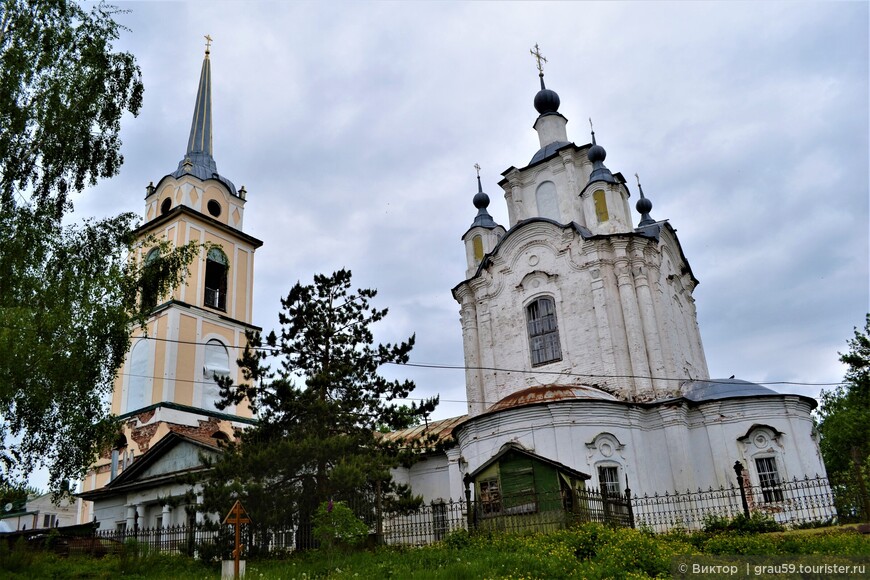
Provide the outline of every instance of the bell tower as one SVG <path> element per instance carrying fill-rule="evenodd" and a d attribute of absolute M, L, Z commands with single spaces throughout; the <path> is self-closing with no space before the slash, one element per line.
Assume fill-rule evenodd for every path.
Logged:
<path fill-rule="evenodd" d="M 155 289 L 144 288 L 141 297 L 152 308 L 145 329 L 136 329 L 131 338 L 131 348 L 115 380 L 111 409 L 121 420 L 122 430 L 113 449 L 99 458 L 82 484 L 85 492 L 105 486 L 148 449 L 170 433 L 215 440 L 232 440 L 237 430 L 252 422 L 252 413 L 246 402 L 219 410 L 219 377 L 230 377 L 237 382 L 243 380 L 236 363 L 246 342 L 246 330 L 261 330 L 252 324 L 254 253 L 263 243 L 243 230 L 247 191 L 220 174 L 213 156 L 210 39 L 208 35 L 186 151 L 176 170 L 145 189 L 145 222 L 134 232 L 140 240 L 139 253 L 145 265 L 158 249 L 150 247 L 147 240 L 153 236 L 179 246 L 194 241 L 203 245 L 199 257 L 191 263 L 184 283 L 168 295 L 159 295 Z M 91 519 L 83 510 L 82 522 Z"/>

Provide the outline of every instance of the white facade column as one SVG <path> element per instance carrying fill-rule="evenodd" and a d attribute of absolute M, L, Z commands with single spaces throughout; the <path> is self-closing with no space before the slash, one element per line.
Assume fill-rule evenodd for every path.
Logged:
<path fill-rule="evenodd" d="M 643 337 L 643 333 L 633 278 L 631 274 L 627 252 L 628 240 L 616 239 L 612 241 L 615 252 L 615 271 L 623 314 L 623 318 L 628 345 L 629 354 L 632 370 L 634 389 L 635 394 L 648 393 L 652 390 L 652 385 L 649 379 L 650 369 Z"/>
<path fill-rule="evenodd" d="M 138 506 L 134 504 L 127 505 L 126 524 L 126 528 L 128 532 L 132 532 L 134 528 L 135 524 L 135 520 Z"/>
<path fill-rule="evenodd" d="M 668 377 L 664 362 L 657 322 L 651 294 L 643 248 L 635 248 L 633 253 L 632 268 L 635 274 L 634 279 L 637 298 L 644 337 L 644 343 L 649 360 L 649 365 L 653 378 L 652 383 L 654 395 L 667 393 L 668 384 L 664 379 Z"/>
<path fill-rule="evenodd" d="M 205 523 L 205 515 L 200 507 L 203 502 L 203 496 L 200 491 L 196 496 L 196 504 L 195 523 L 199 525 Z"/>
<path fill-rule="evenodd" d="M 170 527 L 171 509 L 167 503 L 162 506 L 162 528 L 166 528 Z"/>
<path fill-rule="evenodd" d="M 478 367 L 482 366 L 480 362 L 480 346 L 478 333 L 476 308 L 473 298 L 470 294 L 465 294 L 462 298 L 462 305 L 460 313 L 463 337 L 464 357 L 466 369 L 466 394 L 468 398 L 467 408 L 469 415 L 475 415 L 485 411 L 485 405 L 481 402 L 485 400 L 482 373 Z"/>
<path fill-rule="evenodd" d="M 448 486 L 449 496 L 448 501 L 455 502 L 464 500 L 464 489 L 463 478 L 464 474 L 460 448 L 456 446 L 447 450 L 446 454 L 448 462 Z"/>
<path fill-rule="evenodd" d="M 607 374 L 608 369 L 616 369 L 616 373 L 622 375 L 629 374 L 622 366 L 617 364 L 614 354 L 614 345 L 610 329 L 607 294 L 601 271 L 601 265 L 590 270 L 592 279 L 591 287 L 598 342 L 598 357 L 602 366 L 595 371 L 601 374 Z"/>

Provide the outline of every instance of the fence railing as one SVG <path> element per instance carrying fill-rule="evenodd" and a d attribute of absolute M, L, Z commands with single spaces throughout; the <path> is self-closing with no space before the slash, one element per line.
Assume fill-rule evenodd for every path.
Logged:
<path fill-rule="evenodd" d="M 817 476 L 813 478 L 794 479 L 767 486 L 753 485 L 742 485 L 747 504 L 744 509 L 740 481 L 727 487 L 711 488 L 704 490 L 637 496 L 632 499 L 635 524 L 659 532 L 677 529 L 700 530 L 709 517 L 734 517 L 747 511 L 764 513 L 782 525 L 791 526 L 832 522 L 837 519 L 836 499 L 827 478 Z"/>
<path fill-rule="evenodd" d="M 636 496 L 627 491 L 623 495 L 613 496 L 596 489 L 564 490 L 551 494 L 532 494 L 499 497 L 498 500 L 438 501 L 397 512 L 374 510 L 370 501 L 348 506 L 369 526 L 372 542 L 394 545 L 423 545 L 438 542 L 457 529 L 489 531 L 545 531 L 558 529 L 584 522 L 601 522 L 609 525 L 642 527 L 659 533 L 675 529 L 700 530 L 710 517 L 732 517 L 748 511 L 765 513 L 783 525 L 836 523 L 838 519 L 836 488 L 831 486 L 827 478 L 817 477 L 790 480 L 767 486 L 750 486 L 741 479 L 734 485 L 714 489 Z M 222 557 L 232 550 L 232 528 L 213 523 L 144 529 L 97 530 L 94 537 L 110 542 L 122 542 L 132 539 L 151 550 L 168 551 L 210 557 Z M 246 524 L 242 529 L 246 553 L 253 555 L 312 547 L 310 534 L 292 527 L 278 529 Z"/>

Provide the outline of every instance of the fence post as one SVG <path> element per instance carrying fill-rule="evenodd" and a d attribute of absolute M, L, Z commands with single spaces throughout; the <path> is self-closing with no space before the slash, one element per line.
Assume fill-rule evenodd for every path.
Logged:
<path fill-rule="evenodd" d="M 470 487 L 471 479 L 470 475 L 466 474 L 463 479 L 465 496 L 466 501 L 467 523 L 467 527 L 470 533 L 473 529 L 473 523 L 474 523 L 472 510 L 471 495 Z"/>
<path fill-rule="evenodd" d="M 625 477 L 626 486 L 625 495 L 625 499 L 628 511 L 629 521 L 631 528 L 635 529 L 635 524 L 632 504 L 631 491 L 628 484 L 627 473 Z"/>
<path fill-rule="evenodd" d="M 381 480 L 377 478 L 376 485 L 376 544 L 381 545 L 384 543 L 383 538 L 383 528 L 382 505 Z"/>
<path fill-rule="evenodd" d="M 744 515 L 747 519 L 750 518 L 750 513 L 746 495 L 744 479 L 742 475 L 744 470 L 742 463 L 739 460 L 734 463 L 734 470 L 737 476 L 737 479 L 740 491 L 742 504 Z"/>

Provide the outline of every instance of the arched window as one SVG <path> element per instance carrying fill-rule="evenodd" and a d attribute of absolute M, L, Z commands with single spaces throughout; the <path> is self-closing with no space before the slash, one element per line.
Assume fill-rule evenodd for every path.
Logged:
<path fill-rule="evenodd" d="M 223 377 L 228 377 L 230 373 L 229 366 L 229 358 L 227 348 L 220 341 L 213 339 L 207 342 L 204 348 L 204 355 L 202 400 L 201 407 L 210 410 L 219 410 L 216 405 L 220 398 L 220 388 L 218 382 L 218 378 Z"/>
<path fill-rule="evenodd" d="M 226 311 L 227 278 L 228 268 L 228 261 L 226 256 L 220 248 L 211 248 L 208 253 L 206 262 L 204 304 L 209 307 L 221 310 Z"/>
<path fill-rule="evenodd" d="M 153 248 L 148 253 L 143 263 L 141 283 L 141 306 L 143 310 L 148 310 L 152 309 L 157 305 L 159 285 L 158 277 L 160 273 L 157 265 L 160 254 L 159 248 Z"/>
<path fill-rule="evenodd" d="M 536 366 L 560 360 L 562 359 L 554 301 L 548 297 L 540 297 L 527 306 L 527 321 L 532 365 Z"/>
<path fill-rule="evenodd" d="M 130 355 L 130 362 L 127 389 L 127 398 L 124 412 L 130 412 L 143 408 L 151 403 L 150 380 L 151 371 L 149 360 L 148 344 L 146 340 L 139 340 L 132 348 Z"/>
<path fill-rule="evenodd" d="M 783 502 L 783 492 L 781 485 L 783 480 L 780 461 L 781 439 L 782 433 L 767 425 L 755 425 L 744 436 L 738 439 L 744 444 L 744 451 L 749 463 L 753 478 L 761 490 L 762 498 L 765 503 Z"/>
<path fill-rule="evenodd" d="M 539 185 L 536 191 L 536 198 L 538 214 L 541 217 L 552 219 L 558 222 L 560 218 L 556 188 L 553 182 L 549 181 L 545 181 Z"/>

